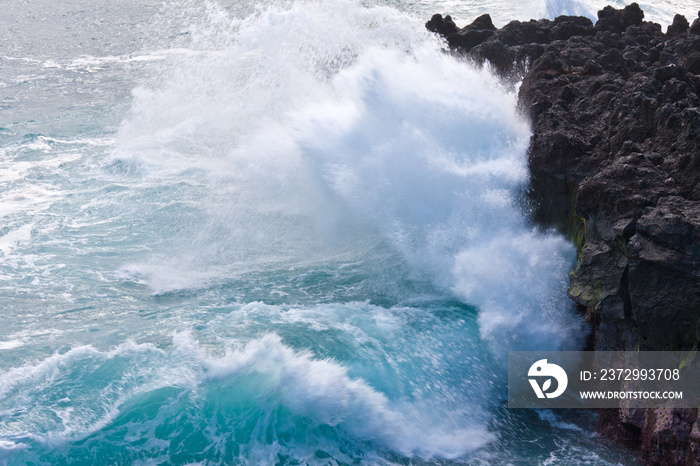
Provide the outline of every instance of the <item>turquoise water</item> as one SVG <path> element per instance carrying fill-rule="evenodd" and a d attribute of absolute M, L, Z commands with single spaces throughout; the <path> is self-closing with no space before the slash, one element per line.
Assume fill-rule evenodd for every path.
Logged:
<path fill-rule="evenodd" d="M 575 348 L 582 344 L 585 326 L 564 295 L 575 251 L 562 237 L 531 227 L 521 196 L 527 177 L 525 153 L 531 130 L 515 110 L 516 94 L 489 74 L 441 54 L 441 44 L 421 26 L 430 13 L 452 6 L 440 3 L 324 1 L 207 3 L 191 2 L 63 2 L 13 6 L 0 20 L 3 38 L 0 60 L 0 287 L 0 464 L 634 464 L 634 456 L 594 436 L 596 419 L 589 413 L 506 410 L 504 353 L 509 349 Z M 464 15 L 486 8 L 519 14 L 515 5 L 462 4 Z"/>

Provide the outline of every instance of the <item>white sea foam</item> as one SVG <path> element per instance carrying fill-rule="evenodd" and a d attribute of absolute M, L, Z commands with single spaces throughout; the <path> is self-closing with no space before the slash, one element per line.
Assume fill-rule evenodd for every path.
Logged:
<path fill-rule="evenodd" d="M 51 186 L 33 185 L 30 184 L 7 192 L 0 197 L 0 217 L 6 216 L 20 212 L 35 212 L 44 210 L 59 199 L 65 194 L 61 191 L 57 190 Z"/>
<path fill-rule="evenodd" d="M 268 398 L 270 391 L 281 398 L 281 403 L 296 415 L 308 417 L 315 423 L 332 426 L 340 425 L 355 438 L 377 442 L 406 456 L 454 458 L 483 445 L 493 438 L 484 428 L 468 426 L 452 431 L 438 425 L 431 425 L 432 434 L 425 436 L 421 424 L 414 424 L 403 410 L 391 405 L 387 397 L 376 391 L 363 381 L 349 378 L 346 369 L 329 360 L 317 360 L 307 353 L 298 353 L 283 345 L 277 335 L 268 335 L 247 345 L 242 350 L 231 352 L 222 358 L 209 360 L 207 377 L 219 379 L 253 373 L 259 375 L 263 381 L 256 387 L 260 394 Z"/>
<path fill-rule="evenodd" d="M 31 439 L 52 446 L 82 438 L 108 425 L 119 413 L 119 408 L 127 401 L 138 394 L 168 385 L 185 386 L 192 381 L 191 368 L 183 365 L 165 366 L 166 354 L 152 345 L 127 342 L 109 351 L 101 352 L 89 345 L 75 347 L 64 353 L 57 353 L 35 364 L 27 364 L 0 372 L 0 412 L 3 416 L 16 415 L 16 422 L 8 424 L 0 423 L 0 438 Z M 33 406 L 33 410 L 27 414 L 26 406 Z M 102 373 L 103 377 L 91 378 L 96 373 Z"/>
<path fill-rule="evenodd" d="M 565 297 L 567 268 L 573 264 L 572 248 L 556 236 L 540 234 L 529 228 L 514 198 L 527 179 L 526 154 L 530 133 L 527 123 L 516 113 L 516 93 L 501 87 L 494 76 L 439 52 L 441 44 L 416 21 L 387 7 L 366 8 L 345 0 L 323 2 L 295 2 L 285 7 L 270 7 L 242 21 L 221 21 L 222 11 L 207 11 L 220 33 L 193 34 L 196 46 L 223 53 L 187 56 L 168 63 L 151 86 L 137 89 L 131 117 L 122 125 L 112 161 L 143 166 L 142 175 L 153 179 L 196 175 L 208 188 L 208 222 L 192 237 L 180 239 L 182 250 L 168 250 L 168 259 L 127 266 L 156 293 L 212 283 L 250 265 L 326 257 L 345 247 L 361 251 L 388 240 L 416 273 L 482 309 L 482 335 L 493 342 L 506 341 L 514 348 L 575 345 L 581 328 Z"/>
<path fill-rule="evenodd" d="M 544 17 L 553 19 L 561 15 L 570 15 L 585 16 L 589 18 L 594 22 L 597 20 L 596 11 L 584 1 L 576 0 L 545 0 L 545 12 Z"/>
<path fill-rule="evenodd" d="M 233 400 L 218 400 L 220 390 L 233 389 L 230 396 L 242 397 L 240 403 L 252 396 L 263 415 L 252 412 L 250 422 L 258 423 L 265 430 L 276 429 L 272 415 L 280 408 L 289 411 L 294 418 L 304 419 L 308 427 L 321 426 L 340 429 L 356 442 L 371 442 L 407 456 L 456 458 L 492 440 L 494 436 L 482 427 L 465 425 L 457 428 L 408 404 L 392 402 L 361 379 L 349 377 L 345 368 L 334 361 L 319 359 L 307 352 L 293 351 L 272 333 L 256 339 L 237 349 L 232 348 L 222 356 L 210 354 L 186 333 L 174 335 L 174 345 L 170 351 L 162 351 L 149 344 L 125 343 L 109 351 L 99 351 L 90 346 L 77 347 L 34 364 L 28 364 L 0 373 L 0 413 L 14 413 L 15 419 L 11 426 L 0 425 L 0 438 L 29 439 L 52 445 L 69 440 L 77 440 L 105 428 L 116 419 L 125 403 L 133 404 L 138 397 L 166 387 L 172 387 L 188 391 L 191 403 L 228 403 Z M 275 457 L 280 448 L 273 443 L 268 448 L 254 451 L 254 455 Z M 23 409 L 28 405 L 36 407 L 31 413 Z M 425 435 L 426 426 L 430 427 L 431 434 Z M 106 379 L 96 378 L 101 373 Z M 198 422 L 209 422 L 204 418 Z"/>
<path fill-rule="evenodd" d="M 17 443 L 7 440 L 0 440 L 0 460 L 8 457 L 14 453 L 29 448 L 26 444 L 21 443 Z"/>
<path fill-rule="evenodd" d="M 9 232 L 2 236 L 0 236 L 0 252 L 2 252 L 4 256 L 7 256 L 22 243 L 28 241 L 31 237 L 31 233 L 33 226 L 32 224 L 27 224 Z"/>
<path fill-rule="evenodd" d="M 5 350 L 14 349 L 20 347 L 24 345 L 24 342 L 21 340 L 8 340 L 6 341 L 0 341 L 0 350 Z"/>
<path fill-rule="evenodd" d="M 568 422 L 563 421 L 562 418 L 550 410 L 538 410 L 537 414 L 540 419 L 549 423 L 555 428 L 569 430 L 573 431 L 578 432 L 582 435 L 585 435 L 589 437 L 594 437 L 596 433 L 584 430 L 581 426 Z"/>

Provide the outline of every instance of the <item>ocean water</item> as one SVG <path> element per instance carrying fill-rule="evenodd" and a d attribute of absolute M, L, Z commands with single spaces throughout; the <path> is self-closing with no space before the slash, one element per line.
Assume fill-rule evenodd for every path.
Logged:
<path fill-rule="evenodd" d="M 575 2 L 286 0 L 282 1 L 40 1 L 6 4 L 0 24 L 0 464 L 635 464 L 634 455 L 595 436 L 596 417 L 590 413 L 507 410 L 504 354 L 511 349 L 574 349 L 582 346 L 586 327 L 565 296 L 575 250 L 563 237 L 530 225 L 524 196 L 529 125 L 517 112 L 515 89 L 501 84 L 487 69 L 475 69 L 440 52 L 443 44 L 422 26 L 433 12 L 451 13 L 462 24 L 487 11 L 499 25 L 512 18 L 544 17 L 564 13 L 591 14 L 600 4 Z M 655 2 L 648 16 L 667 25 L 676 10 L 694 17 L 687 3 Z"/>

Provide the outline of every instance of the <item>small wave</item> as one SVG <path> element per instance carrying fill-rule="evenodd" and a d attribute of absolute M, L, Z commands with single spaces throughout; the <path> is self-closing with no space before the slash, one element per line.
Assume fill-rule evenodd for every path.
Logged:
<path fill-rule="evenodd" d="M 147 286 L 153 295 L 161 295 L 174 292 L 195 290 L 207 287 L 221 275 L 215 270 L 210 270 L 206 272 L 201 272 L 183 269 L 181 261 L 172 261 L 170 265 L 168 259 L 164 259 L 163 263 L 157 264 L 138 264 L 128 265 L 115 272 L 115 278 L 128 281 Z"/>
<path fill-rule="evenodd" d="M 65 195 L 64 192 L 56 189 L 52 186 L 33 185 L 23 186 L 23 187 L 11 190 L 0 197 L 0 217 L 7 216 L 19 212 L 32 211 L 37 212 L 45 209 Z"/>
<path fill-rule="evenodd" d="M 597 20 L 597 16 L 595 10 L 584 1 L 576 0 L 545 0 L 545 17 L 552 19 L 562 15 L 584 16 L 589 18 L 595 23 Z"/>
<path fill-rule="evenodd" d="M 5 440 L 0 439 L 0 460 L 9 456 L 19 451 L 29 448 L 27 444 L 21 443 L 16 443 L 11 441 Z"/>
<path fill-rule="evenodd" d="M 0 437 L 7 444 L 20 441 L 40 449 L 64 445 L 55 454 L 67 451 L 80 458 L 82 445 L 89 449 L 91 445 L 126 429 L 133 433 L 125 437 L 124 446 L 145 437 L 157 457 L 164 447 L 200 436 L 208 439 L 204 444 L 236 449 L 251 462 L 268 462 L 281 453 L 313 462 L 319 448 L 341 458 L 345 455 L 335 442 L 341 438 L 351 441 L 350 449 L 361 455 L 377 451 L 368 444 L 403 456 L 457 458 L 494 440 L 486 428 L 476 425 L 457 428 L 418 417 L 419 410 L 406 403 L 393 401 L 361 379 L 349 377 L 346 368 L 331 360 L 315 358 L 311 353 L 296 351 L 285 345 L 277 335 L 269 334 L 220 355 L 209 353 L 186 333 L 174 335 L 172 349 L 164 351 L 150 344 L 125 343 L 108 351 L 100 351 L 91 346 L 77 347 L 34 364 L 18 367 L 0 373 L 0 411 L 14 420 L 0 423 Z M 182 429 L 192 432 L 192 438 L 177 440 Z"/>
<path fill-rule="evenodd" d="M 27 224 L 9 232 L 2 236 L 0 236 L 0 252 L 6 257 L 10 255 L 19 245 L 20 243 L 27 242 L 31 237 L 31 233 L 34 226 L 33 224 Z M 3 345 L 0 341 L 0 349 L 2 349 Z"/>
<path fill-rule="evenodd" d="M 0 341 L 0 350 L 8 350 L 18 348 L 23 346 L 24 342 L 21 340 L 9 340 L 5 341 Z"/>
<path fill-rule="evenodd" d="M 554 427 L 560 429 L 568 430 L 578 432 L 589 437 L 594 437 L 595 433 L 584 430 L 581 426 L 569 422 L 563 421 L 561 417 L 556 415 L 555 413 L 550 410 L 537 410 L 537 414 L 540 419 L 547 422 Z"/>

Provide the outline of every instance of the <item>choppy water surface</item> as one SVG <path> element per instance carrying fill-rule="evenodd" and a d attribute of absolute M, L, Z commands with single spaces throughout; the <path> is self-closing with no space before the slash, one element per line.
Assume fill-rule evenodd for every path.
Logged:
<path fill-rule="evenodd" d="M 515 109 L 516 95 L 488 74 L 441 54 L 441 43 L 422 28 L 430 12 L 452 12 L 463 21 L 489 10 L 498 22 L 529 15 L 521 6 L 499 3 L 400 2 L 368 3 L 328 0 L 254 3 L 146 2 L 41 2 L 11 6 L 0 20 L 0 304 L 0 464 L 231 464 L 446 464 L 632 464 L 633 456 L 595 437 L 595 418 L 588 414 L 506 410 L 504 354 L 509 349 L 574 348 L 581 344 L 585 328 L 564 294 L 575 251 L 561 236 L 532 229 L 518 199 L 527 177 L 525 154 L 531 130 Z M 582 12 L 583 4 L 530 4 L 532 16 Z M 670 20 L 671 3 L 658 6 L 654 15 Z"/>

